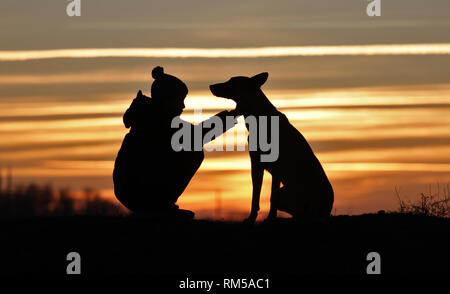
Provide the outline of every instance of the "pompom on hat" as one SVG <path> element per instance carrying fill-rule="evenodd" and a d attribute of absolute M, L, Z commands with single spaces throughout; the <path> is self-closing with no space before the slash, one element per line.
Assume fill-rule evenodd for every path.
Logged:
<path fill-rule="evenodd" d="M 163 67 L 157 66 L 152 71 L 152 76 L 154 80 L 151 87 L 151 94 L 152 98 L 177 98 L 186 96 L 188 92 L 188 89 L 184 82 L 174 76 L 164 73 Z"/>

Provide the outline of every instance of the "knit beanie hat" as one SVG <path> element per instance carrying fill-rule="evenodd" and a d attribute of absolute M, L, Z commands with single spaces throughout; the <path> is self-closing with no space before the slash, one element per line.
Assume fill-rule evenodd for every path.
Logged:
<path fill-rule="evenodd" d="M 184 82 L 174 76 L 170 75 L 164 73 L 164 69 L 160 66 L 156 66 L 152 71 L 152 76 L 154 80 L 151 87 L 151 94 L 152 98 L 174 98 L 183 97 L 187 95 L 188 89 Z"/>

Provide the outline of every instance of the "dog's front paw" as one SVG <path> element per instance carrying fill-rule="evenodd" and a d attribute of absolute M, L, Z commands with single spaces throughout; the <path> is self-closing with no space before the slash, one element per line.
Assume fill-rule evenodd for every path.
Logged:
<path fill-rule="evenodd" d="M 245 219 L 243 223 L 246 225 L 254 225 L 255 222 L 257 217 L 257 214 L 253 214 L 253 212 L 249 217 Z"/>
<path fill-rule="evenodd" d="M 276 215 L 275 217 L 268 216 L 270 217 L 266 217 L 268 218 L 264 219 L 263 224 L 266 225 L 270 225 L 275 223 L 277 219 Z"/>
<path fill-rule="evenodd" d="M 248 226 L 254 225 L 255 221 L 255 219 L 251 218 L 247 218 L 243 221 L 244 225 L 250 225 Z"/>

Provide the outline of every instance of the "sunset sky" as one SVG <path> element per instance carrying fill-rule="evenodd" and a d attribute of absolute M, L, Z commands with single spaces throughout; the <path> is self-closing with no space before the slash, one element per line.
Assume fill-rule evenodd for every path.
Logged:
<path fill-rule="evenodd" d="M 382 16 L 373 18 L 366 16 L 366 0 L 227 1 L 205 0 L 155 1 L 81 0 L 81 17 L 67 17 L 66 10 L 67 1 L 42 0 L 38 1 L 2 0 L 0 4 L 0 166 L 12 166 L 15 184 L 32 182 L 51 183 L 57 187 L 71 187 L 79 190 L 90 187 L 100 190 L 103 196 L 114 200 L 112 177 L 114 160 L 126 130 L 121 117 L 140 88 L 150 97 L 151 69 L 158 65 L 184 81 L 189 88 L 184 118 L 194 122 L 194 109 L 201 109 L 204 118 L 224 109 L 233 109 L 233 102 L 214 98 L 208 91 L 208 85 L 239 75 L 249 76 L 265 71 L 269 72 L 269 78 L 263 89 L 267 96 L 307 139 L 324 167 L 335 191 L 336 214 L 354 214 L 397 208 L 396 187 L 405 199 L 415 199 L 421 193 L 450 182 L 450 2 L 446 0 L 382 0 Z M 251 192 L 250 164 L 248 152 L 208 152 L 204 162 L 180 200 L 180 207 L 194 210 L 200 218 L 240 219 L 250 210 Z M 261 206 L 263 214 L 267 212 L 271 177 L 266 173 Z M 234 132 L 244 128 L 241 121 Z"/>

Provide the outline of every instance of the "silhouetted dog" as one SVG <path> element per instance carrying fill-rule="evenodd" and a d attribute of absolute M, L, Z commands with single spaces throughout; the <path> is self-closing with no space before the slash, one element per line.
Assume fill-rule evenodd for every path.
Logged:
<path fill-rule="evenodd" d="M 270 132 L 266 138 L 276 137 L 271 134 L 271 117 L 278 117 L 280 127 L 274 131 L 279 131 L 279 156 L 274 162 L 263 162 L 260 156 L 267 152 L 261 151 L 260 146 L 254 151 L 250 150 L 251 166 L 251 173 L 253 185 L 252 206 L 251 212 L 247 221 L 251 223 L 255 221 L 259 210 L 259 202 L 264 170 L 270 171 L 272 178 L 271 205 L 268 220 L 276 218 L 277 210 L 288 212 L 296 218 L 324 218 L 330 215 L 334 200 L 334 195 L 332 187 L 321 165 L 306 140 L 295 127 L 291 125 L 286 116 L 277 110 L 264 94 L 260 88 L 266 81 L 269 73 L 262 73 L 250 78 L 241 76 L 231 78 L 227 82 L 211 85 L 210 89 L 213 95 L 234 100 L 236 104 L 236 113 L 244 115 L 247 128 L 251 133 L 256 131 L 249 128 L 248 118 L 251 116 L 259 118 L 263 116 L 269 118 L 267 130 L 260 130 L 259 125 L 256 129 L 258 139 L 263 131 Z M 250 133 L 249 137 L 255 134 Z M 260 118 L 257 123 L 261 123 Z M 277 142 L 271 142 L 272 145 Z M 282 182 L 283 186 L 279 187 Z"/>

